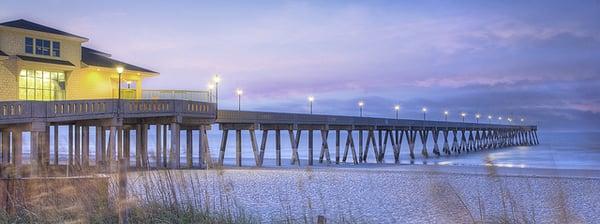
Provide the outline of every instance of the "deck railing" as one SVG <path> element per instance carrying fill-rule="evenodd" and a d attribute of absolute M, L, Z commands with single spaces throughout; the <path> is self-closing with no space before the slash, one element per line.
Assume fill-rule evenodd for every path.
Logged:
<path fill-rule="evenodd" d="M 135 117 L 162 116 L 187 116 L 205 118 L 214 118 L 216 113 L 214 104 L 206 102 L 201 102 L 185 100 L 121 100 L 119 105 L 119 100 L 111 99 L 105 99 L 101 100 L 78 100 L 56 101 L 10 101 L 0 102 L 0 124 L 4 124 L 30 122 L 34 119 L 51 122 L 55 122 L 86 119 L 99 119 L 115 117 L 119 113 L 123 118 Z"/>
<path fill-rule="evenodd" d="M 198 91 L 176 90 L 142 90 L 142 99 L 152 99 L 154 100 L 163 99 L 184 100 L 202 102 L 213 102 L 213 98 L 208 91 Z"/>

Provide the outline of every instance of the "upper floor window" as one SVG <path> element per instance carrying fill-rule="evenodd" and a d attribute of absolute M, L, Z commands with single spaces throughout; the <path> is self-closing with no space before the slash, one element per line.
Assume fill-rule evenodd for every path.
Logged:
<path fill-rule="evenodd" d="M 52 41 L 43 39 L 34 39 L 30 37 L 26 37 L 25 40 L 25 53 L 46 56 L 60 57 L 60 42 L 56 41 Z"/>
<path fill-rule="evenodd" d="M 34 46 L 33 42 L 33 38 L 27 37 L 25 39 L 25 53 L 32 54 L 33 54 L 33 50 Z"/>
<path fill-rule="evenodd" d="M 36 39 L 36 49 L 35 54 L 40 55 L 50 56 L 50 40 Z"/>
<path fill-rule="evenodd" d="M 55 57 L 60 57 L 60 42 L 53 41 L 52 44 L 52 56 Z"/>

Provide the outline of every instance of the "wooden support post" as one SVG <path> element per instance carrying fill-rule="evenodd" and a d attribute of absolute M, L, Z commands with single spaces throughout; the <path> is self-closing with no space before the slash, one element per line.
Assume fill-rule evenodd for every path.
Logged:
<path fill-rule="evenodd" d="M 439 146 L 438 142 L 439 134 L 439 129 L 436 127 L 432 129 L 432 132 L 434 143 L 433 153 L 437 156 L 440 156 Z"/>
<path fill-rule="evenodd" d="M 428 135 L 429 131 L 427 129 L 423 128 L 420 132 L 420 136 L 422 145 L 422 155 L 426 158 L 428 158 L 428 154 L 427 143 Z"/>
<path fill-rule="evenodd" d="M 21 177 L 22 175 L 22 145 L 22 131 L 20 130 L 12 130 L 12 149 L 13 149 L 12 153 L 12 157 L 14 168 L 14 173 L 16 177 Z"/>
<path fill-rule="evenodd" d="M 363 135 L 363 130 L 358 130 L 359 145 L 358 150 L 359 163 L 365 162 L 363 158 L 364 158 L 364 152 L 366 155 L 366 151 L 367 150 L 363 151 L 364 148 L 363 143 L 364 140 Z"/>
<path fill-rule="evenodd" d="M 314 130 L 310 129 L 308 131 L 308 165 L 311 166 L 313 165 L 313 131 Z"/>
<path fill-rule="evenodd" d="M 106 140 L 107 142 L 106 133 L 106 129 L 105 127 L 101 127 L 101 166 L 104 167 L 106 166 L 107 162 L 107 152 Z"/>
<path fill-rule="evenodd" d="M 281 131 L 280 129 L 276 129 L 275 131 L 276 137 L 275 135 L 276 146 L 275 150 L 276 154 L 276 164 L 277 166 L 281 166 L 282 165 L 281 154 Z M 268 132 L 266 131 L 262 133 L 267 135 L 265 136 L 268 136 Z M 264 152 L 261 156 L 262 160 L 264 159 Z M 265 145 L 266 143 L 267 137 L 264 137 Z"/>
<path fill-rule="evenodd" d="M 176 169 L 180 168 L 180 133 L 179 124 L 177 123 L 171 123 L 171 146 L 169 160 L 169 168 Z"/>
<path fill-rule="evenodd" d="M 73 166 L 74 164 L 75 169 L 79 170 L 81 167 L 81 158 L 80 154 L 81 150 L 81 136 L 80 129 L 81 131 L 81 126 L 75 125 L 74 128 L 74 161 Z"/>
<path fill-rule="evenodd" d="M 162 136 L 163 137 L 162 142 L 162 149 L 163 153 L 162 155 L 163 163 L 162 167 L 165 167 L 165 169 L 168 165 L 168 159 L 167 161 L 169 154 L 167 153 L 168 151 L 168 135 L 169 125 L 163 125 L 163 129 Z"/>
<path fill-rule="evenodd" d="M 158 124 L 156 126 L 156 150 L 156 160 L 155 164 L 156 168 L 162 168 L 163 166 L 162 153 L 163 155 L 162 148 L 162 137 L 163 139 L 162 132 L 162 125 Z"/>
<path fill-rule="evenodd" d="M 396 130 L 395 132 L 396 136 L 395 143 L 396 148 L 394 152 L 394 155 L 395 163 L 400 163 L 400 156 L 401 146 L 403 138 L 403 135 L 404 131 L 402 130 Z"/>
<path fill-rule="evenodd" d="M 46 130 L 42 132 L 41 138 L 42 136 L 41 147 L 42 151 L 40 160 L 41 162 L 41 168 L 45 176 L 46 174 L 47 176 L 47 171 L 50 164 L 50 126 L 46 125 L 45 129 Z"/>
<path fill-rule="evenodd" d="M 351 148 L 353 159 L 353 163 L 356 164 L 354 165 L 359 164 L 359 162 L 357 158 L 357 155 L 353 138 L 352 130 L 350 128 L 348 131 L 347 129 L 348 135 L 348 141 Z"/>
<path fill-rule="evenodd" d="M 201 125 L 200 128 L 199 139 L 200 137 L 200 154 L 199 158 L 200 162 L 200 167 L 203 167 L 205 164 L 207 168 L 213 167 L 213 164 L 209 148 L 208 135 L 207 137 L 206 125 Z"/>
<path fill-rule="evenodd" d="M 385 151 L 386 153 L 388 139 L 391 134 L 390 135 L 390 130 L 385 130 L 384 134 L 383 139 L 382 145 L 380 145 L 381 149 L 378 157 L 378 161 L 383 162 L 385 157 Z M 380 141 L 381 139 L 381 129 L 380 131 Z"/>
<path fill-rule="evenodd" d="M 336 144 L 335 142 L 336 147 L 335 152 L 336 160 L 336 164 L 339 164 L 340 160 L 340 130 L 338 129 L 336 129 L 335 132 L 336 137 L 335 138 Z"/>
<path fill-rule="evenodd" d="M 299 129 L 296 131 L 296 135 L 294 138 L 294 134 L 292 129 L 290 129 L 289 132 L 291 142 L 292 146 L 292 159 L 291 164 L 293 165 L 297 163 L 299 167 L 300 165 L 300 161 L 298 152 L 298 148 L 301 136 L 301 129 Z"/>
<path fill-rule="evenodd" d="M 236 139 L 236 166 L 241 167 L 242 165 L 242 148 L 241 141 L 242 143 L 241 131 L 240 129 L 236 129 L 235 131 Z"/>
<path fill-rule="evenodd" d="M 123 129 L 122 127 L 118 127 L 117 130 L 117 155 L 116 160 L 117 158 L 117 164 L 123 157 Z"/>
<path fill-rule="evenodd" d="M 277 166 L 281 166 L 282 162 L 281 157 L 281 131 L 280 129 L 276 129 L 275 131 L 276 137 L 275 136 L 276 146 L 276 150 L 275 148 L 276 154 L 276 164 Z M 263 158 L 264 158 L 264 154 L 260 156 Z M 266 134 L 266 132 L 263 132 L 263 134 Z M 265 144 L 266 142 L 266 136 L 265 138 Z"/>
<path fill-rule="evenodd" d="M 110 173 L 113 169 L 113 165 L 115 165 L 114 154 L 115 156 L 116 146 L 116 126 L 110 126 L 109 130 L 108 143 L 107 150 L 106 148 L 107 153 L 107 157 L 106 170 Z"/>
<path fill-rule="evenodd" d="M 53 132 L 53 143 L 54 155 L 54 159 L 53 161 L 54 165 L 59 165 L 59 125 L 54 125 Z"/>
<path fill-rule="evenodd" d="M 29 157 L 30 165 L 30 170 L 31 176 L 38 176 L 39 174 L 39 170 L 40 160 L 39 162 L 40 156 L 40 143 L 39 145 L 40 139 L 40 132 L 38 131 L 31 131 L 30 134 L 30 159 Z"/>
<path fill-rule="evenodd" d="M 129 204 L 127 197 L 127 175 L 129 163 L 129 160 L 123 158 L 119 160 L 118 173 L 118 208 L 119 210 L 118 215 L 120 224 L 124 224 L 128 223 L 128 211 L 127 204 Z"/>
<path fill-rule="evenodd" d="M 251 144 L 255 161 L 255 165 L 258 167 L 262 166 L 261 165 L 261 159 L 259 150 L 256 138 L 255 130 L 254 129 L 250 129 L 249 131 L 251 142 Z"/>
<path fill-rule="evenodd" d="M 321 135 L 322 142 L 321 147 L 321 151 L 320 156 L 319 163 L 323 163 L 323 158 L 324 156 L 328 164 L 331 162 L 330 157 L 330 155 L 328 145 L 328 136 L 329 130 L 325 130 L 323 129 L 320 131 Z"/>
<path fill-rule="evenodd" d="M 88 169 L 90 165 L 89 162 L 89 142 L 90 138 L 89 131 L 89 126 L 83 126 L 82 133 L 82 163 L 84 168 L 87 169 Z"/>
<path fill-rule="evenodd" d="M 266 147 L 268 134 L 268 130 L 266 129 L 264 129 L 262 134 L 261 137 L 260 154 L 259 152 L 260 162 L 260 166 L 262 166 L 264 162 L 264 155 Z M 278 155 L 277 155 L 276 156 L 276 165 L 280 167 L 281 163 L 280 150 Z M 276 144 L 279 143 L 280 145 L 280 134 L 276 132 Z M 279 148 L 276 145 L 276 154 L 277 154 L 277 148 Z"/>
<path fill-rule="evenodd" d="M 186 160 L 187 168 L 193 168 L 193 132 L 191 129 L 187 129 L 186 132 Z"/>
<path fill-rule="evenodd" d="M 408 134 L 407 138 L 409 147 L 409 152 L 411 160 L 414 160 L 415 158 L 414 152 L 416 137 L 416 131 L 411 129 L 408 130 L 407 134 Z"/>
<path fill-rule="evenodd" d="M 123 157 L 127 162 L 127 166 L 129 166 L 130 162 L 130 150 L 131 146 L 130 135 L 130 130 L 131 129 L 127 128 L 123 130 L 124 139 L 123 137 Z"/>
<path fill-rule="evenodd" d="M 149 141 L 148 136 L 149 125 L 147 124 L 143 124 L 142 127 L 142 152 L 143 150 L 142 157 L 142 163 L 144 168 L 148 168 L 149 166 L 149 157 L 148 159 L 149 154 L 148 145 Z M 178 168 L 180 167 L 178 164 Z"/>
<path fill-rule="evenodd" d="M 381 154 L 383 150 L 382 149 L 383 143 L 382 134 L 383 134 L 381 129 L 379 129 L 378 132 L 378 144 L 379 148 L 378 152 L 375 156 L 376 161 L 379 163 L 380 161 Z"/>
<path fill-rule="evenodd" d="M 444 142 L 442 151 L 446 154 L 449 155 L 451 154 L 448 141 L 449 130 L 446 127 L 446 129 L 442 131 L 444 138 Z"/>
<path fill-rule="evenodd" d="M 136 148 L 135 157 L 136 165 L 136 169 L 140 169 L 143 166 L 142 161 L 142 155 L 143 151 L 142 146 L 143 148 L 142 141 L 142 126 L 141 124 L 137 124 L 136 127 Z"/>
<path fill-rule="evenodd" d="M 346 136 L 346 141 L 345 145 L 344 150 L 342 161 L 345 163 L 347 160 L 348 150 L 349 152 L 350 146 L 350 141 L 349 136 Z"/>
<path fill-rule="evenodd" d="M 68 125 L 68 139 L 67 137 L 68 143 L 68 165 L 67 169 L 69 170 L 69 169 L 73 168 L 74 160 L 73 156 L 74 150 L 74 125 Z"/>
<path fill-rule="evenodd" d="M 220 147 L 219 161 L 219 165 L 222 166 L 223 166 L 225 153 L 227 141 L 228 133 L 229 130 L 227 129 L 223 129 L 222 131 L 222 135 Z"/>
<path fill-rule="evenodd" d="M 1 140 L 2 160 L 2 164 L 4 165 L 8 165 L 10 162 L 10 131 L 7 129 L 3 129 L 1 135 Z"/>

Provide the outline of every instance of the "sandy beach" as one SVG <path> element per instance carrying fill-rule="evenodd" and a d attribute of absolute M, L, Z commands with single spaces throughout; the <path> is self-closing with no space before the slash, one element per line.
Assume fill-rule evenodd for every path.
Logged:
<path fill-rule="evenodd" d="M 284 169 L 262 168 L 227 168 L 219 170 L 185 170 L 171 171 L 171 175 L 190 181 L 197 181 L 203 189 L 189 192 L 183 188 L 179 190 L 184 198 L 203 197 L 216 208 L 226 200 L 263 222 L 282 222 L 290 219 L 301 220 L 323 215 L 334 222 L 369 223 L 470 223 L 482 221 L 497 221 L 505 216 L 525 221 L 547 223 L 594 223 L 600 221 L 600 214 L 597 209 L 600 205 L 600 172 L 583 170 L 563 170 L 520 168 L 507 168 L 472 166 L 404 165 L 399 166 L 389 165 L 367 164 L 358 166 L 348 166 L 301 168 L 288 167 Z M 143 182 L 143 177 L 164 175 L 163 171 L 136 172 L 130 175 L 134 185 Z M 139 190 L 136 194 L 143 195 L 145 190 Z"/>

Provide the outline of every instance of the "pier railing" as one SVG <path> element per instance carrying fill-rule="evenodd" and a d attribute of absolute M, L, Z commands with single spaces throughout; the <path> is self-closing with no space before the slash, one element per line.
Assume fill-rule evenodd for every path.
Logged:
<path fill-rule="evenodd" d="M 74 120 L 97 119 L 109 118 L 114 117 L 118 114 L 125 118 L 156 116 L 189 116 L 203 118 L 214 118 L 216 113 L 214 104 L 205 102 L 181 100 L 123 100 L 107 99 L 105 100 L 82 100 L 50 101 L 46 102 L 38 101 L 14 101 L 0 102 L 0 124 L 23 123 L 34 121 L 40 121 L 57 122 Z"/>
<path fill-rule="evenodd" d="M 201 102 L 213 102 L 213 98 L 210 93 L 211 92 L 205 91 L 199 91 L 177 90 L 142 90 L 142 99 L 146 99 L 159 100 L 163 99 L 174 100 L 183 100 Z"/>
<path fill-rule="evenodd" d="M 363 126 L 394 127 L 423 127 L 428 128 L 433 127 L 456 128 L 504 128 L 508 127 L 521 128 L 536 128 L 536 126 L 522 125 L 510 125 L 500 124 L 478 123 L 452 122 L 424 120 L 397 119 L 364 117 L 333 115 L 303 114 L 293 113 L 261 112 L 245 111 L 223 110 L 218 110 L 218 116 L 217 123 L 241 123 L 264 124 L 297 124 L 301 125 L 305 124 L 316 125 L 332 125 L 355 126 Z"/>

